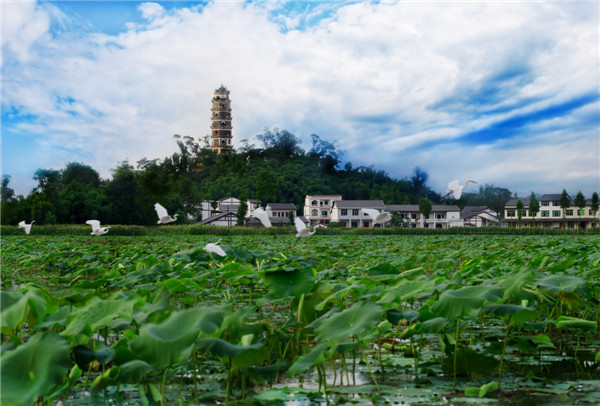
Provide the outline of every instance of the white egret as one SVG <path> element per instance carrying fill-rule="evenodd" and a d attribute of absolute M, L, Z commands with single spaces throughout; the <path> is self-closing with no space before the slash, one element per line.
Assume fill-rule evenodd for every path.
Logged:
<path fill-rule="evenodd" d="M 466 188 L 469 183 L 478 183 L 472 180 L 467 180 L 465 184 L 466 185 L 459 185 L 459 180 L 453 180 L 448 184 L 448 188 L 446 192 L 446 195 L 440 200 L 443 200 L 452 193 L 454 197 L 457 201 L 461 198 L 462 192 Z"/>
<path fill-rule="evenodd" d="M 32 222 L 30 224 L 26 224 L 25 221 L 22 221 L 18 223 L 18 227 L 24 229 L 26 234 L 29 236 L 32 225 L 35 221 L 33 219 Z"/>
<path fill-rule="evenodd" d="M 310 228 L 306 226 L 306 225 L 302 220 L 295 216 L 294 221 L 297 232 L 296 237 L 300 238 L 309 236 L 315 233 L 319 225 Z"/>
<path fill-rule="evenodd" d="M 263 208 L 259 207 L 258 207 L 250 213 L 250 216 L 256 218 L 262 223 L 264 227 L 270 228 L 272 226 L 268 214 Z"/>
<path fill-rule="evenodd" d="M 203 249 L 208 252 L 212 252 L 223 257 L 227 255 L 225 252 L 218 244 L 221 240 L 219 240 L 215 243 L 207 243 Z"/>
<path fill-rule="evenodd" d="M 99 236 L 108 233 L 110 226 L 104 227 L 100 227 L 100 221 L 96 220 L 87 220 L 86 223 L 92 227 L 92 232 L 89 234 L 92 235 Z"/>
<path fill-rule="evenodd" d="M 377 224 L 383 224 L 387 222 L 391 221 L 392 217 L 391 213 L 385 211 L 381 213 L 377 210 L 373 209 L 364 209 L 363 207 L 362 212 L 364 213 L 371 217 L 373 220 L 373 227 Z"/>
<path fill-rule="evenodd" d="M 158 216 L 159 220 L 158 220 L 157 224 L 167 224 L 173 222 L 177 220 L 178 214 L 176 214 L 172 217 L 168 214 L 167 210 L 161 205 L 159 203 L 155 203 L 154 207 Z"/>

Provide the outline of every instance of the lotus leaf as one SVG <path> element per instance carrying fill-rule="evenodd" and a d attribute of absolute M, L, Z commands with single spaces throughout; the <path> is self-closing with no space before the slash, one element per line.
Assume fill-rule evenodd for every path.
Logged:
<path fill-rule="evenodd" d="M 344 339 L 355 335 L 359 336 L 369 332 L 377 324 L 381 321 L 383 314 L 383 309 L 377 304 L 373 302 L 360 302 L 355 304 L 351 307 L 340 312 L 332 315 L 322 320 L 317 320 L 318 325 L 315 331 L 316 338 L 320 341 L 326 341 L 334 339 Z"/>
<path fill-rule="evenodd" d="M 451 320 L 469 315 L 473 310 L 478 309 L 481 305 L 487 301 L 492 302 L 499 300 L 502 296 L 503 288 L 496 286 L 467 286 L 454 290 L 446 290 L 440 296 L 438 301 L 431 308 L 432 312 Z"/>
<path fill-rule="evenodd" d="M 584 286 L 587 282 L 587 280 L 583 278 L 579 277 L 561 274 L 557 274 L 555 275 L 551 275 L 537 281 L 537 284 L 541 287 L 547 289 L 554 294 L 561 292 L 572 292 L 577 289 Z"/>
<path fill-rule="evenodd" d="M 265 286 L 272 295 L 278 298 L 295 297 L 300 297 L 300 295 L 310 293 L 315 284 L 315 276 L 313 268 L 305 267 L 307 268 L 295 269 L 288 271 L 277 271 L 265 273 L 264 278 Z"/>
<path fill-rule="evenodd" d="M 26 343 L 12 351 L 3 353 L 0 363 L 1 385 L 2 390 L 0 397 L 2 404 L 31 405 L 37 397 L 42 396 L 54 387 L 62 383 L 71 367 L 69 355 L 69 343 L 56 333 L 46 332 L 34 336 Z"/>

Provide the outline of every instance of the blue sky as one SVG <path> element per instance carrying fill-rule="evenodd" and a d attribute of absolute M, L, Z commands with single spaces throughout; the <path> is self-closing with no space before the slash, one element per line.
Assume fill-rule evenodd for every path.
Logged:
<path fill-rule="evenodd" d="M 28 194 L 35 185 L 33 174 L 38 167 L 60 169 L 72 161 L 88 163 L 108 179 L 119 162 L 166 157 L 176 150 L 173 134 L 189 135 L 198 139 L 209 133 L 211 97 L 221 83 L 231 90 L 235 144 L 260 134 L 265 127 L 286 129 L 303 139 L 302 148 L 309 150 L 311 133 L 336 144 L 354 165 L 374 166 L 397 178 L 409 177 L 416 166 L 426 171 L 433 190 L 443 193 L 449 181 L 470 179 L 507 188 L 522 195 L 582 191 L 588 196 L 600 189 L 599 2 L 415 2 L 221 1 L 201 2 L 66 1 L 60 2 L 2 2 L 2 173 L 11 175 L 11 185 L 19 194 Z"/>

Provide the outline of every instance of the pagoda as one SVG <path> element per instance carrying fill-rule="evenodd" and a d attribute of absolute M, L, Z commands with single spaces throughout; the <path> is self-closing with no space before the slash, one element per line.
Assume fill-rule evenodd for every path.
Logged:
<path fill-rule="evenodd" d="M 221 84 L 220 88 L 216 89 L 212 100 L 211 135 L 210 148 L 218 154 L 229 152 L 232 148 L 232 130 L 231 103 L 229 97 L 229 92 L 226 87 Z"/>

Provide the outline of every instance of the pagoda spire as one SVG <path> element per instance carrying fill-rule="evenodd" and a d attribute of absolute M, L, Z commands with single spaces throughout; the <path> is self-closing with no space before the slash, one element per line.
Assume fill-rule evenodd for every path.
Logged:
<path fill-rule="evenodd" d="M 211 118 L 212 122 L 211 127 L 211 135 L 210 148 L 218 154 L 229 152 L 232 148 L 232 131 L 231 102 L 229 98 L 230 91 L 222 84 L 219 88 L 215 90 L 213 99 L 212 100 Z"/>

